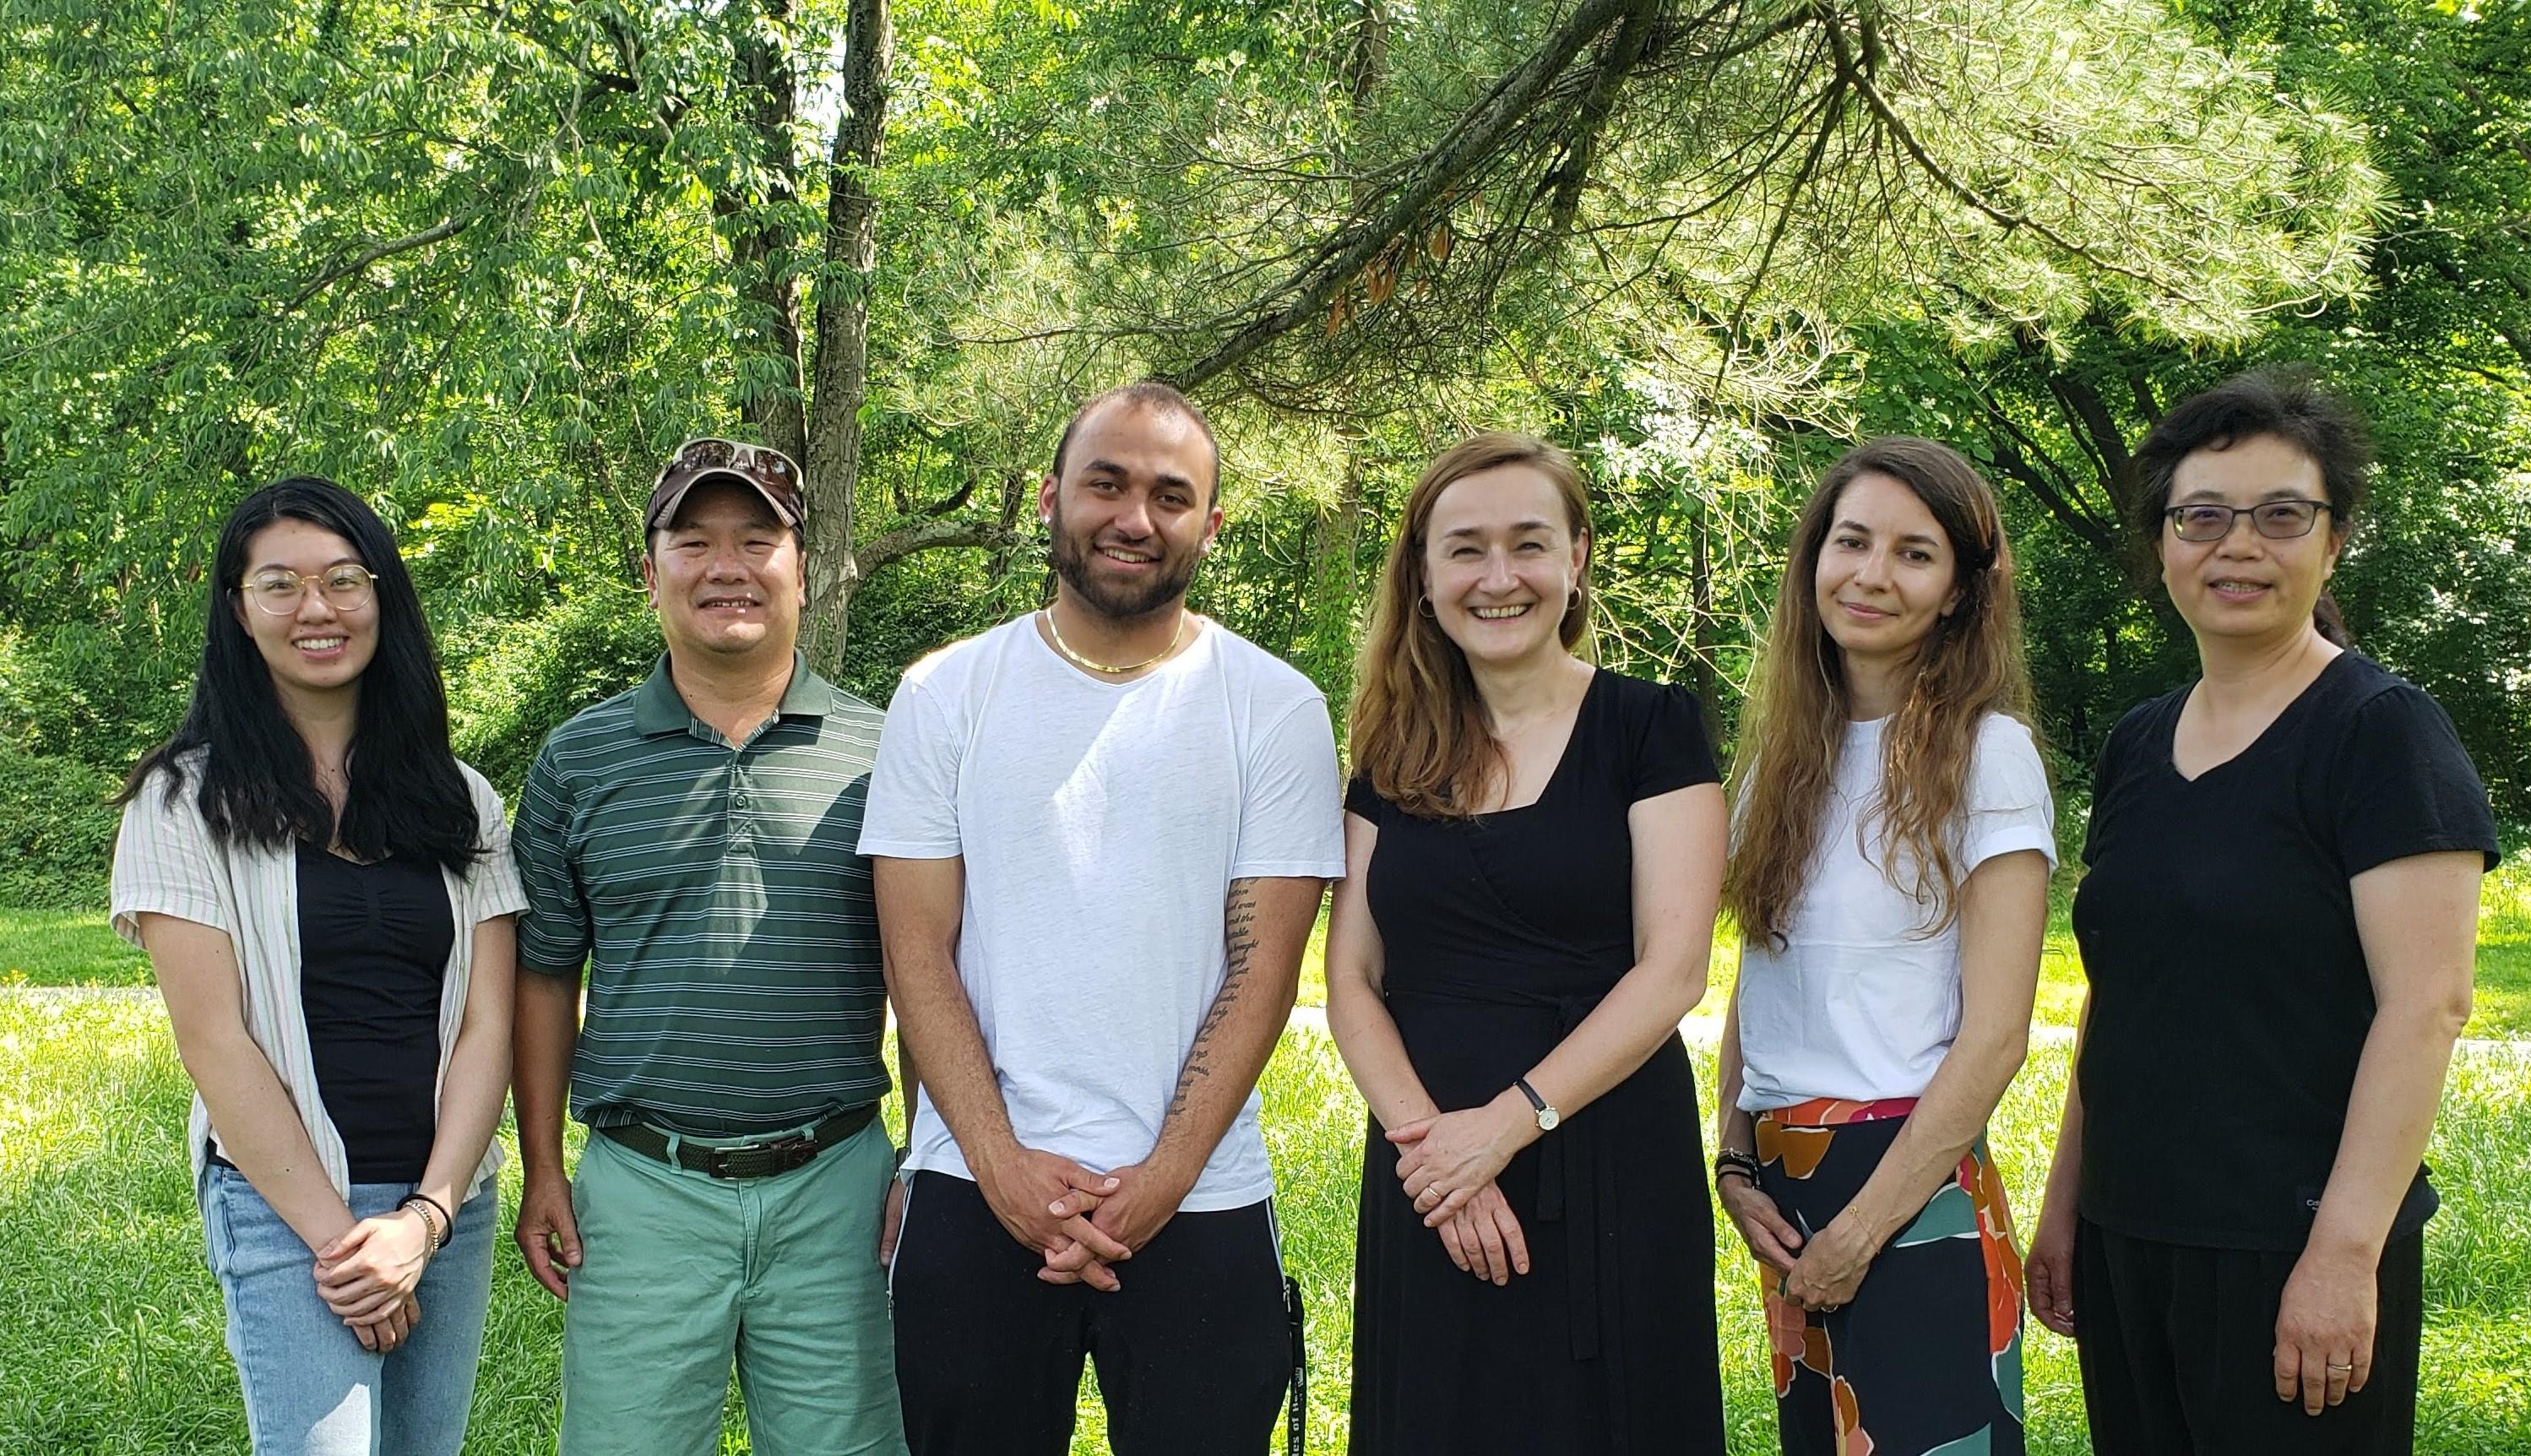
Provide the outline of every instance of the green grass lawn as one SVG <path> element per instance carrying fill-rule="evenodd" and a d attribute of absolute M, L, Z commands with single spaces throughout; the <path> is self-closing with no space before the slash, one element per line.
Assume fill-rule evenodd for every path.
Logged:
<path fill-rule="evenodd" d="M 100 913 L 0 909 L 0 986 L 16 980 L 37 985 L 141 985 L 150 982 L 145 959 L 116 938 Z M 2488 1037 L 2531 1036 L 2531 860 L 2518 856 L 2488 876 L 2483 888 L 2475 1011 L 2466 1036 Z M 2070 888 L 2061 884 L 2053 896 L 2034 1020 L 2040 1026 L 2073 1027 L 2085 989 L 2080 961 L 2068 920 Z M 1709 992 L 1697 1014 L 1719 1018 L 1737 969 L 1738 943 L 1727 935 L 1715 939 Z M 1301 970 L 1300 1003 L 1324 1006 L 1323 911 L 1306 949 Z"/>
<path fill-rule="evenodd" d="M 96 991 L 30 992 L 0 987 L 0 1451 L 181 1453 L 243 1451 L 242 1415 L 180 1146 L 188 1090 L 155 999 Z M 2531 1203 L 2519 1195 L 2531 1172 L 2531 1057 L 2490 1050 L 2466 1055 L 2456 1067 L 2432 1155 L 2447 1205 L 2429 1231 L 2429 1315 L 2419 1450 L 2439 1456 L 2531 1450 Z M 1341 1451 L 1348 1392 L 1351 1258 L 1363 1109 L 1324 1036 L 1297 1030 L 1287 1036 L 1266 1077 L 1266 1128 L 1279 1182 L 1287 1257 L 1307 1288 L 1313 1360 L 1311 1450 Z M 545 1453 L 553 1437 L 561 1314 L 503 1249 L 468 1448 L 474 1453 Z M 1716 1250 L 1734 1452 L 1772 1452 L 1772 1420 L 1754 1275 L 1746 1259 L 1728 1245 Z M 2062 1041 L 2042 1044 L 1995 1118 L 1994 1139 L 2027 1227 L 2065 1072 Z M 2034 1450 L 2063 1456 L 2087 1451 L 2071 1345 L 2030 1325 L 2028 1403 Z M 1105 1450 L 1094 1403 L 1086 1402 L 1080 1456 Z M 747 1448 L 735 1409 L 723 1450 Z M 1698 1048 L 1699 1076 L 1711 1086 L 1711 1052 Z"/>
<path fill-rule="evenodd" d="M 2475 986 L 2475 1012 L 2466 1035 L 2484 1036 L 2531 1035 L 2531 860 L 2518 855 L 2488 877 L 2483 888 Z"/>
<path fill-rule="evenodd" d="M 149 985 L 150 976 L 145 957 L 116 936 L 102 912 L 0 909 L 0 985 L 18 981 L 39 985 Z"/>

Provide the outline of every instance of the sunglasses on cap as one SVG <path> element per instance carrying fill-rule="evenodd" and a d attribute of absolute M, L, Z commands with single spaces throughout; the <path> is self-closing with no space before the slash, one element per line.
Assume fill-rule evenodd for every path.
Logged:
<path fill-rule="evenodd" d="M 656 530 L 673 518 L 686 493 L 696 484 L 714 476 L 729 476 L 755 488 L 785 527 L 800 528 L 805 515 L 799 467 L 788 457 L 776 449 L 716 437 L 698 437 L 682 443 L 662 469 L 652 490 L 646 518 L 646 530 Z"/>

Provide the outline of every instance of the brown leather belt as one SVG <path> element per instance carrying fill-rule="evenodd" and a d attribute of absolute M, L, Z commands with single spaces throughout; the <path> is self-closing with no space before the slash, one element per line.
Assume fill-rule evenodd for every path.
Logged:
<path fill-rule="evenodd" d="M 670 1135 L 642 1123 L 606 1126 L 593 1130 L 621 1146 L 652 1159 L 720 1179 L 736 1180 L 768 1177 L 804 1166 L 820 1152 L 855 1136 L 872 1122 L 877 1108 L 875 1102 L 833 1114 L 801 1134 L 759 1143 L 709 1147 L 679 1139 L 672 1157 Z"/>

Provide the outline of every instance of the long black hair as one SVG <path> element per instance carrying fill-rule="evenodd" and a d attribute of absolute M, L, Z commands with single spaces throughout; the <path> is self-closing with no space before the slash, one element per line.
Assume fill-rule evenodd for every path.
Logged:
<path fill-rule="evenodd" d="M 341 846 L 364 862 L 399 856 L 428 861 L 462 874 L 478 857 L 480 826 L 472 793 L 451 750 L 443 681 L 417 592 L 387 528 L 367 503 L 328 478 L 299 475 L 265 486 L 239 503 L 223 526 L 212 564 L 203 657 L 186 716 L 174 735 L 136 764 L 117 802 L 129 802 L 162 769 L 171 801 L 184 782 L 178 759 L 203 748 L 197 800 L 212 834 L 223 842 L 281 847 L 299 840 Z M 283 519 L 305 522 L 345 538 L 376 580 L 377 646 L 360 681 L 360 710 L 346 764 L 348 793 L 340 823 L 315 783 L 312 756 L 281 707 L 268 667 L 238 616 L 251 540 L 259 531 Z"/>
<path fill-rule="evenodd" d="M 2255 436 L 2274 436 L 2306 455 L 2319 468 L 2330 508 L 2329 531 L 2341 535 L 2349 529 L 2364 496 L 2374 455 L 2362 412 L 2300 365 L 2273 365 L 2248 370 L 2182 401 L 2159 420 L 2134 452 L 2138 488 L 2129 504 L 2129 525 L 2142 544 L 2159 542 L 2176 472 L 2184 459 L 2202 449 L 2222 450 Z M 2325 638 L 2343 648 L 2354 644 L 2334 600 L 2324 588 L 2315 606 L 2314 625 Z"/>

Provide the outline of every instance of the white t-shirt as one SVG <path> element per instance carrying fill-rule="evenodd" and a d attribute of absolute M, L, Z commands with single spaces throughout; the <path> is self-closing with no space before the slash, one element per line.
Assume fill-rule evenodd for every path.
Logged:
<path fill-rule="evenodd" d="M 1962 1012 L 1959 923 L 1925 935 L 1937 913 L 1890 883 L 1878 843 L 1868 859 L 1859 841 L 1858 821 L 1877 797 L 1883 773 L 1883 719 L 1849 724 L 1824 812 L 1825 822 L 1782 950 L 1754 935 L 1744 941 L 1738 994 L 1744 1080 L 1737 1105 L 1754 1112 L 1820 1097 L 1864 1100 L 1920 1096 L 1957 1036 Z M 1961 877 L 1993 856 L 2035 849 L 2055 863 L 2052 805 L 2045 768 L 2028 727 L 1998 712 L 1982 721 L 1955 844 Z M 1901 865 L 1901 883 L 1913 880 L 1909 867 Z"/>
<path fill-rule="evenodd" d="M 863 821 L 863 854 L 909 859 L 964 858 L 965 892 L 957 962 L 1018 1141 L 1102 1172 L 1149 1156 L 1189 1050 L 1225 973 L 1224 900 L 1232 879 L 1342 876 L 1341 788 L 1324 698 L 1298 671 L 1209 621 L 1182 654 L 1132 683 L 1097 682 L 1060 659 L 1026 616 L 929 655 L 907 671 L 888 710 Z M 1181 1208 L 1206 1212 L 1247 1206 L 1272 1194 L 1253 1091 Z M 917 1106 L 905 1167 L 974 1176 L 928 1094 Z"/>

